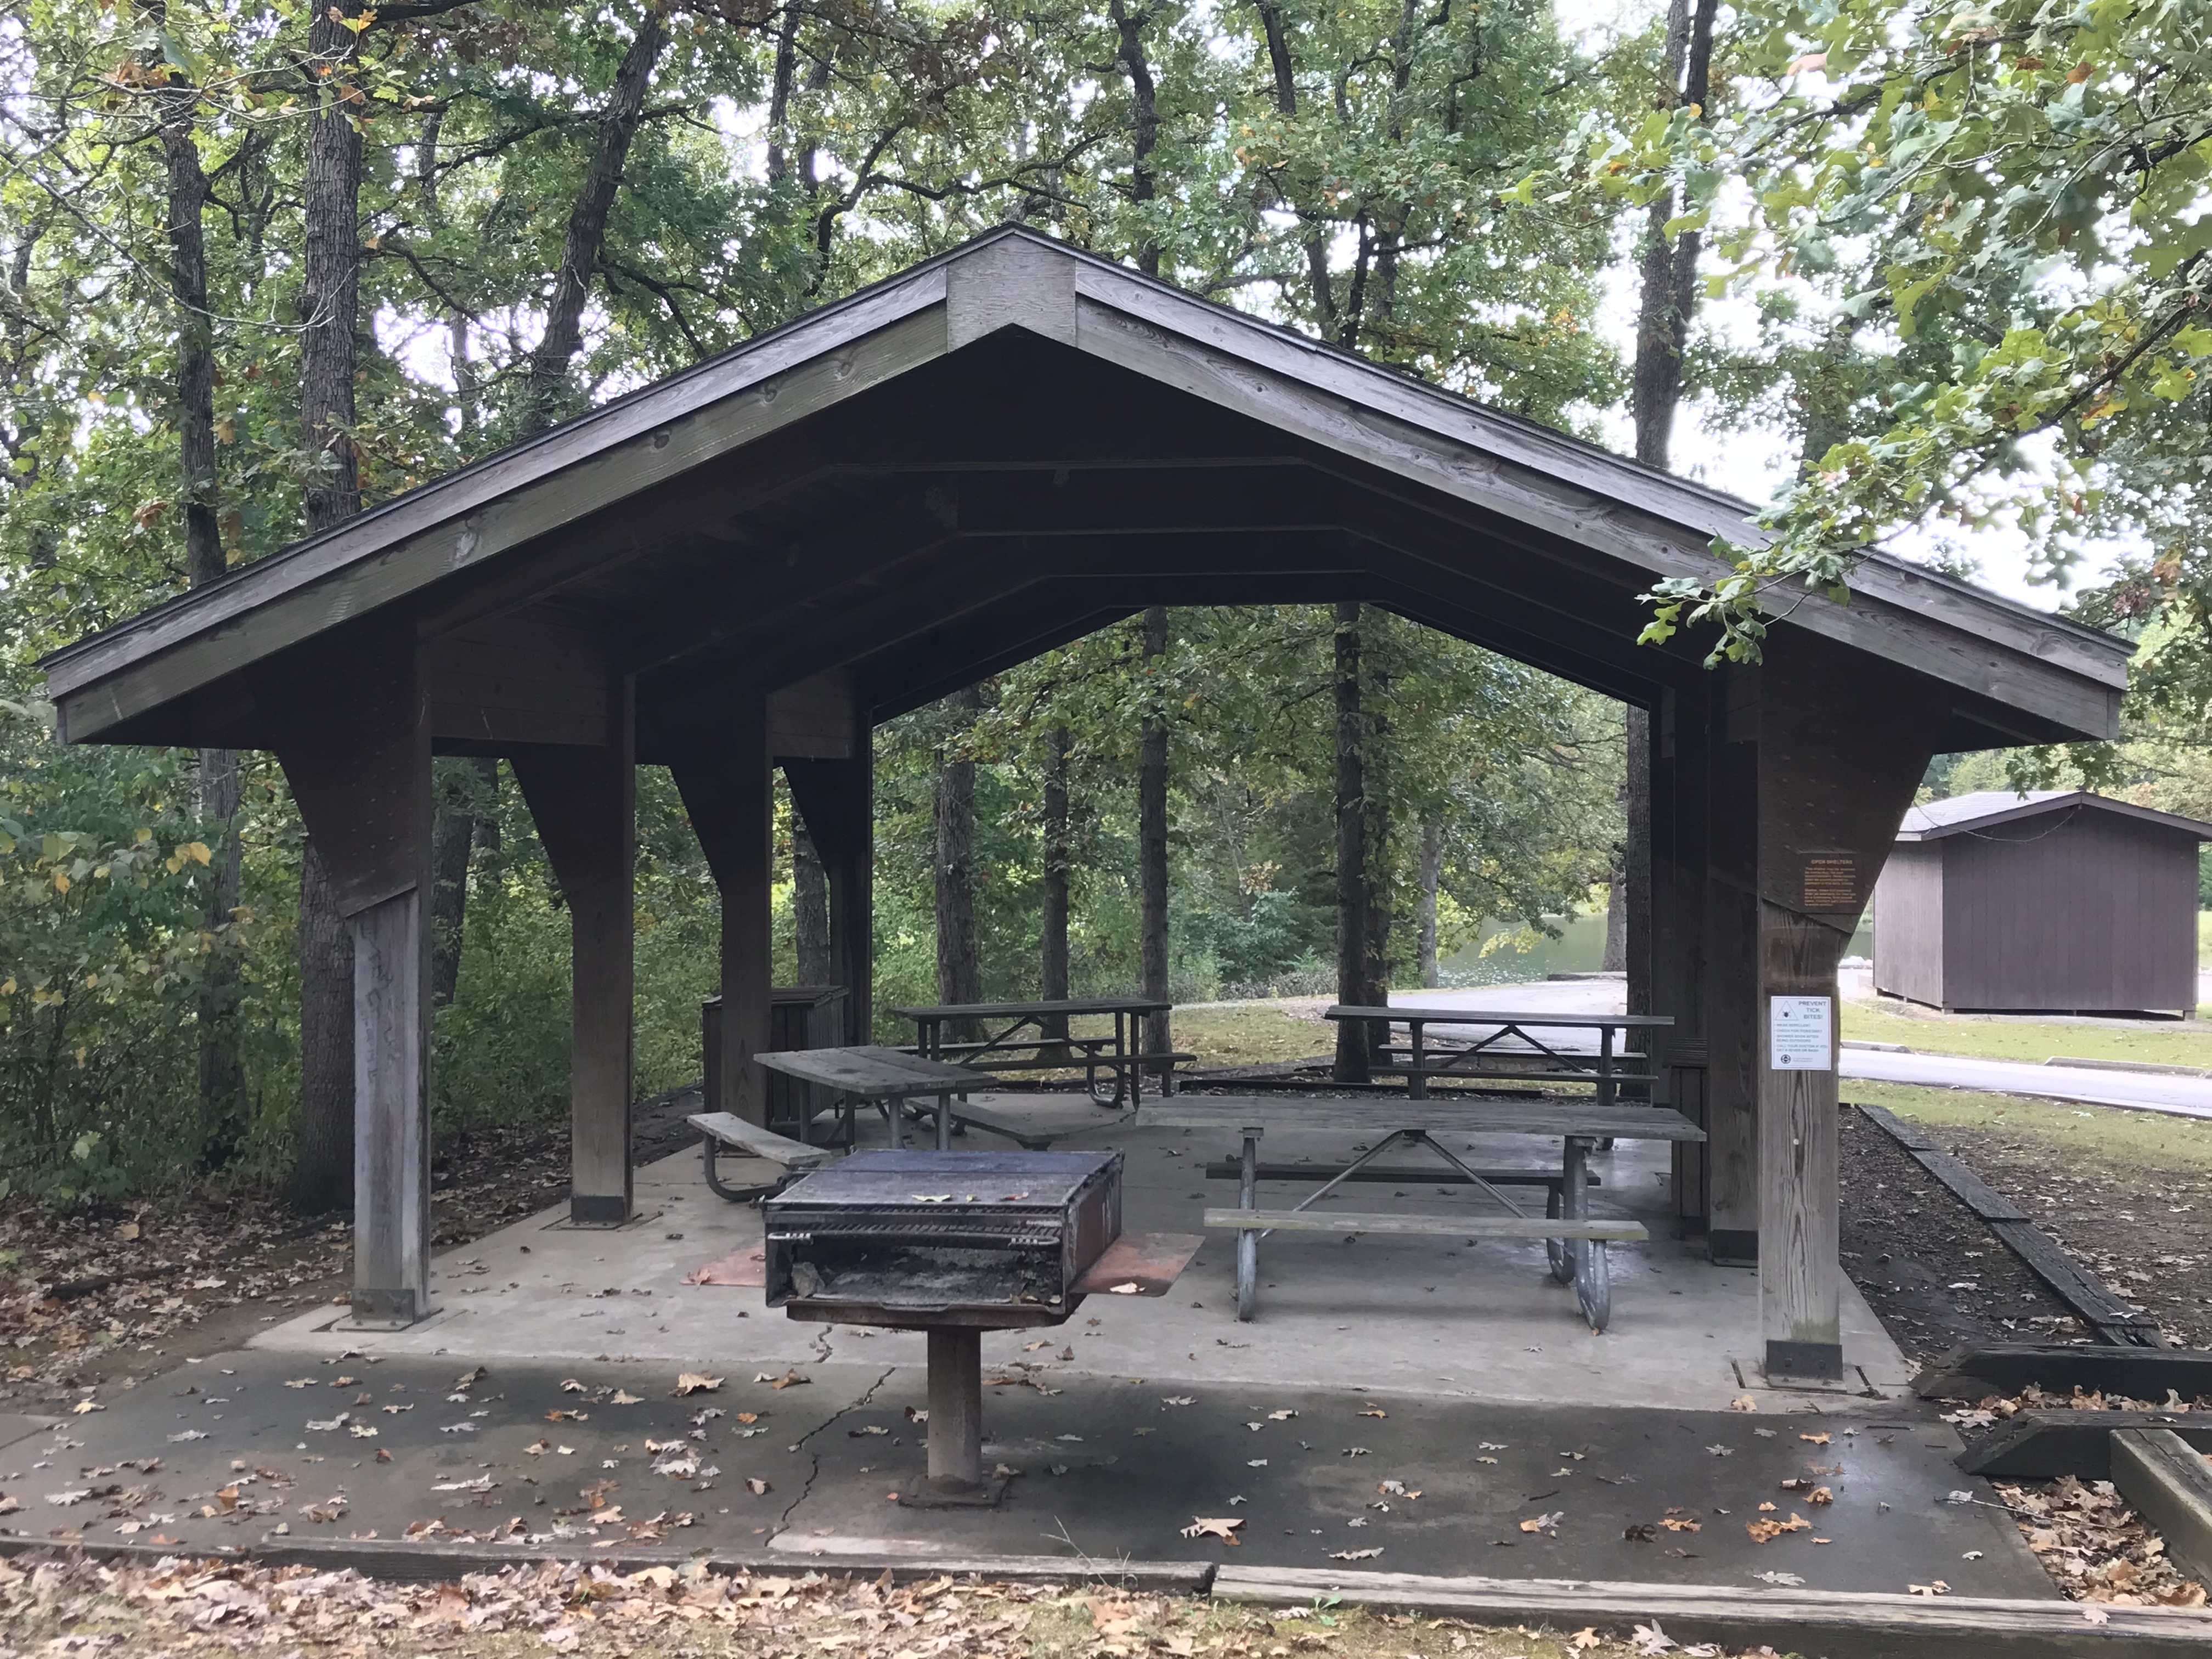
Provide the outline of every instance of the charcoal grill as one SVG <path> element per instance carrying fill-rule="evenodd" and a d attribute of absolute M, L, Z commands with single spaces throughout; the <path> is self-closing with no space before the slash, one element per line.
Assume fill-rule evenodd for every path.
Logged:
<path fill-rule="evenodd" d="M 1196 1251 L 1199 1238 L 1121 1235 L 1122 1156 L 1118 1152 L 866 1151 L 808 1176 L 763 1202 L 766 1299 L 793 1318 L 926 1331 L 928 1335 L 928 1476 L 902 1494 L 902 1501 L 933 1505 L 995 1503 L 1005 1482 L 984 1479 L 981 1457 L 981 1332 L 1060 1325 L 1077 1310 L 1087 1291 L 1115 1288 L 1163 1291 Z"/>
<path fill-rule="evenodd" d="M 764 1204 L 768 1300 L 796 1317 L 918 1328 L 951 1322 L 981 1330 L 1057 1323 L 1072 1310 L 1076 1282 L 1121 1231 L 1121 1153 L 863 1152 L 803 1179 Z"/>

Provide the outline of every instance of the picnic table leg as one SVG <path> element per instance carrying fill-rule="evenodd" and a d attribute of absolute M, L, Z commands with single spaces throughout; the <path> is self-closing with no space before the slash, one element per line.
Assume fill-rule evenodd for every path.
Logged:
<path fill-rule="evenodd" d="M 878 1100 L 875 1103 L 880 1111 L 884 1112 L 895 1149 L 903 1151 L 906 1146 L 903 1117 L 903 1103 L 896 1099 L 889 1101 Z"/>
<path fill-rule="evenodd" d="M 951 1109 L 951 1096 L 946 1094 L 938 1096 L 935 1130 L 936 1149 L 941 1152 L 949 1152 L 951 1148 L 952 1113 Z"/>
<path fill-rule="evenodd" d="M 1417 1100 L 1425 1100 L 1430 1097 L 1424 1067 L 1424 1023 L 1416 1020 L 1408 1022 L 1411 1037 L 1411 1061 L 1408 1078 L 1408 1098 Z M 1386 1020 L 1384 1036 L 1388 1041 L 1388 1024 Z"/>
<path fill-rule="evenodd" d="M 1113 1103 L 1117 1109 L 1124 1106 L 1127 1100 L 1130 1084 L 1130 1069 L 1127 1062 L 1130 1049 L 1126 1030 L 1133 1019 L 1124 1012 L 1117 1010 L 1114 1015 L 1115 1053 L 1120 1062 L 1115 1069 L 1115 1086 Z"/>
<path fill-rule="evenodd" d="M 1237 1316 L 1240 1322 L 1249 1322 L 1255 1315 L 1258 1284 L 1256 1261 L 1258 1238 L 1255 1229 L 1239 1229 L 1237 1238 Z M 1239 1207 L 1248 1212 L 1257 1209 L 1256 1179 L 1258 1145 L 1263 1130 L 1258 1126 L 1248 1126 L 1243 1132 L 1240 1172 Z"/>
<path fill-rule="evenodd" d="M 1574 1264 L 1574 1284 L 1579 1305 L 1594 1332 L 1602 1332 L 1610 1318 L 1609 1258 L 1604 1241 L 1577 1239 L 1566 1241 L 1569 1255 Z M 1564 1162 L 1565 1218 L 1579 1221 L 1588 1219 L 1589 1203 L 1584 1177 L 1590 1142 L 1587 1137 L 1566 1137 Z"/>

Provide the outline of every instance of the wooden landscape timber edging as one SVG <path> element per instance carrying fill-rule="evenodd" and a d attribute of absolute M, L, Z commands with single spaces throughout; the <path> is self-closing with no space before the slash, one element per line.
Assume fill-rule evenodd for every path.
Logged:
<path fill-rule="evenodd" d="M 1955 1459 L 1961 1471 L 1990 1479 L 2045 1480 L 2071 1474 L 2083 1480 L 2109 1479 L 2112 1472 L 2112 1443 L 2116 1431 L 2168 1429 L 2201 1451 L 2212 1451 L 2212 1413 L 2063 1410 L 2019 1412 L 1978 1438 Z"/>
<path fill-rule="evenodd" d="M 2114 1431 L 2111 1437 L 2112 1479 L 2122 1497 L 2165 1540 L 2166 1557 L 2183 1572 L 2201 1579 L 2212 1579 L 2212 1462 L 2171 1429 L 2132 1429 Z"/>
<path fill-rule="evenodd" d="M 1970 1168 L 1944 1151 L 1930 1138 L 1880 1106 L 1854 1103 L 1854 1110 L 1888 1134 L 1905 1152 L 1957 1197 L 2089 1328 L 2100 1343 L 2158 1348 L 2166 1346 L 2154 1319 L 2133 1308 L 2075 1261 L 2016 1205 L 1987 1186 Z"/>
<path fill-rule="evenodd" d="M 1156 1594 L 1206 1595 L 1247 1606 L 1304 1608 L 1340 1603 L 1458 1617 L 1480 1622 L 1627 1632 L 1655 1624 L 1674 1641 L 1767 1647 L 1812 1659 L 1947 1659 L 1984 1654 L 2010 1659 L 2154 1659 L 2203 1652 L 2212 1644 L 2212 1612 L 2039 1601 L 1543 1579 L 1521 1580 L 1238 1566 L 1204 1562 L 999 1555 L 942 1556 L 888 1550 L 816 1554 L 771 1550 L 726 1553 L 647 1547 L 553 1550 L 496 1543 L 288 1540 L 211 1553 L 131 1542 L 0 1537 L 0 1559 L 78 1554 L 151 1566 L 163 1559 L 234 1561 L 265 1567 L 299 1565 L 395 1582 L 438 1582 L 552 1561 L 628 1574 L 656 1567 L 786 1577 L 806 1572 L 906 1582 L 948 1577 L 1007 1583 L 1097 1583 Z"/>
<path fill-rule="evenodd" d="M 2166 1401 L 2169 1390 L 2187 1401 L 2212 1394 L 2212 1352 L 2171 1348 L 2121 1347 L 2072 1344 L 1991 1345 L 1959 1351 L 1927 1367 L 1913 1380 L 1914 1391 L 1923 1398 L 1973 1401 L 1992 1394 L 2015 1395 L 2032 1386 L 2062 1394 L 2078 1387 L 2086 1391 L 2158 1403 Z"/>
<path fill-rule="evenodd" d="M 2002 1656 L 2007 1659 L 2081 1659 L 2081 1656 L 2160 1656 L 2203 1653 L 2212 1642 L 2212 1612 L 2038 1601 L 1567 1580 L 1521 1580 L 1224 1566 L 1215 1572 L 1212 1593 L 1218 1599 L 1273 1607 L 1309 1607 L 1341 1602 L 1516 1626 L 1539 1620 L 1568 1632 L 1592 1626 L 1626 1632 L 1633 1626 L 1656 1626 L 1675 1643 L 1714 1642 L 1730 1649 L 1761 1646 L 1814 1659 L 1957 1659 L 1963 1655 Z"/>

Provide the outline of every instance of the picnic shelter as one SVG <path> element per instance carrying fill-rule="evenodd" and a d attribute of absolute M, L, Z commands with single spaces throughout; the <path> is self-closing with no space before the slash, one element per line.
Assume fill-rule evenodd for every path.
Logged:
<path fill-rule="evenodd" d="M 573 1218 L 611 1226 L 630 1216 L 633 775 L 639 763 L 671 768 L 722 895 L 720 1097 L 757 1115 L 769 1023 L 772 769 L 780 765 L 830 872 L 835 956 L 854 1042 L 870 1034 L 872 726 L 1151 605 L 1373 603 L 1650 710 L 1650 817 L 1631 858 L 1649 871 L 1632 934 L 1632 1006 L 1673 1018 L 1658 1056 L 1667 1099 L 1708 1134 L 1677 1156 L 1675 1209 L 1722 1261 L 1757 1261 L 1768 1368 L 1806 1377 L 1839 1373 L 1836 1071 L 1777 1052 L 1770 1016 L 1835 994 L 1835 968 L 1931 754 L 2114 736 L 2128 646 L 1877 552 L 1867 556 L 1847 605 L 1800 590 L 1774 592 L 1764 663 L 1706 667 L 1703 639 L 1637 645 L 1655 579 L 1717 574 L 1713 538 L 1756 536 L 1747 506 L 1015 228 L 1004 228 L 420 489 L 53 655 L 46 670 L 69 741 L 268 749 L 278 756 L 349 915 L 356 960 L 356 1318 L 402 1327 L 428 1312 L 429 903 L 433 755 L 501 756 L 520 782 L 569 906 L 574 929 Z"/>

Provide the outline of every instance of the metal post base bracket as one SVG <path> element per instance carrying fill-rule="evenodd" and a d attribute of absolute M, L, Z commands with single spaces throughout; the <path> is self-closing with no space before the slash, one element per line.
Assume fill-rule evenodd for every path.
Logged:
<path fill-rule="evenodd" d="M 949 1480 L 940 1481 L 922 1474 L 913 1478 L 899 1492 L 896 1499 L 902 1507 L 927 1510 L 983 1509 L 996 1507 L 1003 1498 L 1009 1482 L 1009 1476 L 989 1475 L 972 1484 Z"/>

